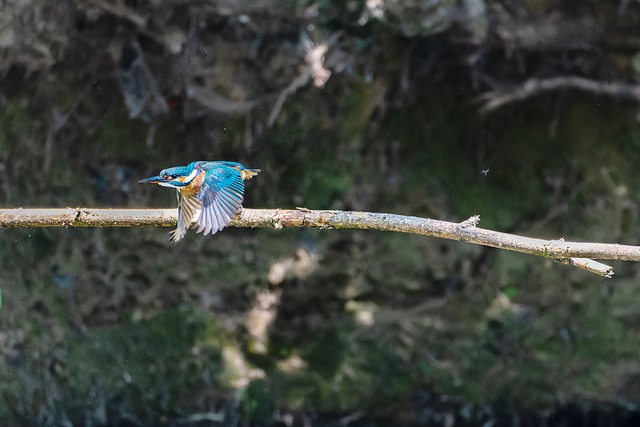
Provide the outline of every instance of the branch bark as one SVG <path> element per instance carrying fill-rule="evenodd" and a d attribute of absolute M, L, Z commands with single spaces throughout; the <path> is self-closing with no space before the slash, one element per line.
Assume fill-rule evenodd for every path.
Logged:
<path fill-rule="evenodd" d="M 483 104 L 480 110 L 484 114 L 498 109 L 512 103 L 523 101 L 531 97 L 550 92 L 569 89 L 578 90 L 600 96 L 607 96 L 620 99 L 626 99 L 640 103 L 640 86 L 616 82 L 612 83 L 600 82 L 581 77 L 573 76 L 567 76 L 545 79 L 530 79 L 517 88 L 510 90 L 505 89 L 489 92 L 479 97 L 479 101 Z"/>
<path fill-rule="evenodd" d="M 613 268 L 593 259 L 640 261 L 640 247 L 625 245 L 537 239 L 475 227 L 480 217 L 472 217 L 460 223 L 456 223 L 417 217 L 380 213 L 327 210 L 311 210 L 299 208 L 294 210 L 270 209 L 245 209 L 230 223 L 231 227 L 266 228 L 282 229 L 288 227 L 301 227 L 331 229 L 366 229 L 410 233 L 460 241 L 540 256 L 577 267 L 607 277 L 613 277 Z M 135 227 L 150 226 L 161 227 L 176 226 L 177 209 L 102 209 L 80 208 L 45 209 L 20 209 L 0 209 L 0 227 L 8 228 L 29 227 Z"/>

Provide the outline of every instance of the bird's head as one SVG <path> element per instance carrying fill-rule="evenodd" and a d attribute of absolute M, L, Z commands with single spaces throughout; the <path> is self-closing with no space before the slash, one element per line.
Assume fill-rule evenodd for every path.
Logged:
<path fill-rule="evenodd" d="M 188 186 L 198 174 L 198 170 L 195 166 L 195 162 L 187 166 L 181 166 L 168 168 L 161 171 L 159 175 L 140 180 L 139 183 L 154 183 L 166 187 L 179 188 Z"/>

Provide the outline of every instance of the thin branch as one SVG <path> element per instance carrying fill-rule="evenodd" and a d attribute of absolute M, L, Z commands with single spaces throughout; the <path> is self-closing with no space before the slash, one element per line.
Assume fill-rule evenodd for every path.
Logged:
<path fill-rule="evenodd" d="M 129 8 L 120 0 L 115 2 L 114 4 L 104 0 L 89 0 L 89 4 L 93 4 L 109 13 L 133 23 L 138 29 L 145 29 L 147 23 L 145 18 L 139 15 L 133 10 Z"/>
<path fill-rule="evenodd" d="M 112 209 L 74 208 L 32 208 L 0 209 L 0 227 L 9 228 L 36 227 L 124 227 L 163 226 L 175 226 L 177 222 L 177 209 Z"/>
<path fill-rule="evenodd" d="M 640 86 L 621 83 L 605 83 L 575 76 L 570 76 L 566 77 L 559 77 L 547 79 L 532 79 L 528 80 L 514 90 L 499 90 L 487 93 L 479 97 L 479 101 L 483 103 L 481 108 L 481 112 L 486 113 L 496 110 L 508 104 L 525 100 L 531 97 L 550 92 L 569 89 L 579 90 L 599 96 L 609 96 L 615 98 L 632 100 L 640 104 Z"/>
<path fill-rule="evenodd" d="M 193 84 L 186 87 L 186 93 L 188 98 L 193 100 L 202 106 L 215 112 L 227 114 L 234 114 L 238 115 L 247 113 L 257 106 L 261 102 L 258 100 L 253 100 L 237 101 L 228 99 L 205 87 Z"/>
<path fill-rule="evenodd" d="M 303 70 L 301 74 L 297 77 L 283 90 L 281 92 L 272 108 L 267 124 L 268 127 L 272 127 L 280 113 L 283 106 L 288 97 L 307 84 L 311 80 L 312 74 L 311 68 L 309 66 Z"/>
<path fill-rule="evenodd" d="M 640 247 L 614 244 L 567 242 L 563 240 L 544 240 L 493 231 L 476 227 L 480 217 L 475 216 L 459 223 L 392 214 L 343 211 L 314 211 L 302 208 L 294 210 L 266 209 L 245 209 L 229 226 L 237 227 L 281 229 L 287 227 L 301 227 L 331 229 L 367 229 L 418 234 L 460 241 L 540 256 L 577 267 L 607 277 L 613 277 L 613 268 L 592 259 L 640 261 Z M 176 226 L 177 209 L 102 209 L 80 208 L 44 209 L 20 209 L 0 209 L 0 227 L 8 228 L 29 227 L 109 227 Z"/>
<path fill-rule="evenodd" d="M 305 51 L 305 59 L 306 65 L 302 71 L 287 87 L 282 90 L 275 103 L 268 118 L 267 126 L 272 127 L 279 115 L 284 104 L 288 97 L 292 95 L 312 80 L 317 88 L 322 88 L 325 84 L 331 75 L 331 71 L 324 66 L 325 60 L 325 56 L 329 48 L 335 41 L 339 37 L 340 33 L 336 33 L 326 42 L 316 46 L 305 36 L 303 43 Z"/>

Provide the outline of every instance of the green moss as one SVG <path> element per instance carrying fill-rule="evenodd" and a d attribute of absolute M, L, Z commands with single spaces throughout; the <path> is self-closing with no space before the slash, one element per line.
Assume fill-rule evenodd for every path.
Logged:
<path fill-rule="evenodd" d="M 14 99 L 7 102 L 5 106 L 0 111 L 0 156 L 6 156 L 10 153 L 11 149 L 17 145 L 23 138 L 27 138 L 32 134 L 32 130 L 29 119 L 29 115 L 26 109 L 26 103 L 18 99 Z"/>
<path fill-rule="evenodd" d="M 330 328 L 314 333 L 306 343 L 302 355 L 304 359 L 308 362 L 310 370 L 314 371 L 325 378 L 333 377 L 336 373 L 345 355 L 347 343 L 346 338 L 346 332 L 341 328 L 337 327 L 335 328 Z"/>
<path fill-rule="evenodd" d="M 145 141 L 148 130 L 148 125 L 139 120 L 130 120 L 125 109 L 121 108 L 114 111 L 101 122 L 90 141 L 90 142 L 97 150 L 96 154 L 100 154 L 105 156 L 117 154 L 119 158 L 132 160 L 145 158 L 148 150 L 147 146 L 141 141 Z"/>
<path fill-rule="evenodd" d="M 379 286 L 379 292 L 383 294 L 387 293 L 413 291 L 423 288 L 426 283 L 433 260 L 429 260 L 430 251 L 425 247 L 429 244 L 424 237 L 392 233 L 385 233 L 370 237 L 374 243 L 375 252 L 368 254 L 365 266 L 368 279 Z M 435 239 L 430 243 L 435 244 Z M 389 254 L 395 254 L 391 258 Z"/>
<path fill-rule="evenodd" d="M 358 408 L 371 408 L 375 413 L 378 404 L 386 405 L 392 402 L 398 402 L 404 399 L 415 382 L 410 372 L 413 368 L 406 364 L 394 351 L 395 343 L 393 339 L 383 339 L 371 340 L 372 334 L 357 334 L 352 323 L 343 321 L 340 330 L 329 330 L 317 334 L 311 333 L 307 335 L 308 339 L 300 350 L 300 354 L 307 365 L 304 369 L 291 372 L 273 370 L 268 373 L 268 383 L 269 395 L 282 405 L 293 408 L 315 407 L 320 410 L 332 411 L 336 408 L 346 411 L 352 411 Z"/>
<path fill-rule="evenodd" d="M 211 345 L 212 336 L 218 337 L 220 332 L 211 326 L 214 319 L 189 309 L 172 309 L 163 312 L 152 318 L 138 322 L 127 321 L 121 325 L 97 330 L 89 340 L 70 343 L 67 358 L 68 380 L 74 387 L 69 391 L 74 394 L 73 398 L 77 403 L 91 408 L 101 401 L 110 406 L 126 405 L 128 411 L 138 414 L 150 413 L 163 414 L 170 413 L 182 405 L 189 405 L 202 386 L 202 373 L 213 379 L 221 370 L 219 345 Z M 216 338 L 213 342 L 218 344 L 220 339 Z"/>
<path fill-rule="evenodd" d="M 257 421 L 263 421 L 271 419 L 275 408 L 274 398 L 267 384 L 264 380 L 252 380 L 249 384 L 240 394 L 241 409 L 243 414 L 247 419 Z"/>

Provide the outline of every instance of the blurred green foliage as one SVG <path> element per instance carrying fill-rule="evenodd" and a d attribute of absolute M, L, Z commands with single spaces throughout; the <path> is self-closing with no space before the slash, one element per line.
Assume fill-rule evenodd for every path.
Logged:
<path fill-rule="evenodd" d="M 451 2 L 415 3 L 416 7 L 432 6 L 442 13 L 420 21 L 426 9 L 396 13 L 402 2 L 386 2 L 386 15 L 376 18 L 375 2 L 323 0 L 279 3 L 277 7 L 230 14 L 209 6 L 195 23 L 182 7 L 152 14 L 153 4 L 125 3 L 141 14 L 117 19 L 107 11 L 73 10 L 72 47 L 52 69 L 20 73 L 21 62 L 3 76 L 0 104 L 0 196 L 6 206 L 100 205 L 114 207 L 174 206 L 174 193 L 135 185 L 136 180 L 171 165 L 207 158 L 236 160 L 264 171 L 248 183 L 245 207 L 370 210 L 429 217 L 457 222 L 480 214 L 482 227 L 538 237 L 637 244 L 640 127 L 629 106 L 574 93 L 544 96 L 486 115 L 479 115 L 475 96 L 497 78 L 518 79 L 539 57 L 523 48 L 507 52 L 478 40 L 463 42 L 449 25 L 459 19 Z M 624 384 L 638 372 L 640 301 L 636 265 L 616 263 L 616 283 L 550 261 L 461 243 L 401 234 L 326 230 L 227 230 L 211 238 L 191 233 L 177 247 L 166 246 L 166 229 L 36 229 L 4 231 L 0 246 L 0 424 L 187 424 L 194 413 L 212 414 L 226 421 L 270 424 L 278 411 L 370 414 L 386 419 L 405 412 L 413 397 L 424 392 L 456 395 L 463 402 L 485 404 L 499 400 L 540 408 L 577 396 L 638 401 L 640 396 Z M 146 121 L 130 119 L 113 76 L 121 37 L 143 45 L 148 70 L 172 106 L 167 116 Z M 328 42 L 326 65 L 333 74 L 322 88 L 310 81 L 288 94 L 272 126 L 267 125 L 275 101 L 307 65 L 308 49 Z M 223 99 L 212 108 L 197 104 L 188 89 L 204 87 Z M 573 57 L 552 51 L 546 64 L 555 73 Z M 218 112 L 226 104 L 256 101 L 249 113 Z M 141 34 L 132 25 L 138 16 L 151 16 L 148 32 Z M 171 37 L 177 38 L 180 54 L 167 53 Z M 579 62 L 595 67 L 605 59 Z"/>

